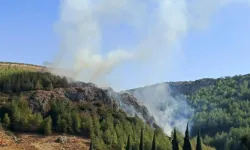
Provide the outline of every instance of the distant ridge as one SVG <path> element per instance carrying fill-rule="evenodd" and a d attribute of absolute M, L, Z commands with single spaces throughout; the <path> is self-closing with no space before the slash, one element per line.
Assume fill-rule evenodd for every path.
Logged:
<path fill-rule="evenodd" d="M 43 71 L 48 71 L 48 68 L 44 66 L 40 65 L 37 65 L 25 63 L 11 62 L 6 62 L 0 61 L 0 69 L 3 68 L 10 67 L 14 67 L 26 69 L 30 71 L 40 71 L 45 72 Z"/>
<path fill-rule="evenodd" d="M 14 68 L 20 69 L 28 71 L 37 72 L 49 72 L 53 74 L 59 75 L 59 74 L 63 76 L 69 77 L 71 79 L 73 76 L 74 78 L 75 72 L 73 70 L 60 68 L 46 67 L 46 66 L 30 64 L 26 63 L 12 62 L 8 62 L 0 61 L 0 70 L 5 69 L 3 68 L 7 68 L 9 67 L 13 69 Z"/>

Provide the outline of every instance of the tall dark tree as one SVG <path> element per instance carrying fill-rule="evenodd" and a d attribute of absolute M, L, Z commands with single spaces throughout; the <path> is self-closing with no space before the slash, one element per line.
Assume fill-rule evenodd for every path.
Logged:
<path fill-rule="evenodd" d="M 242 145 L 242 149 L 246 149 L 249 150 L 250 148 L 250 136 L 248 135 L 243 136 L 240 140 Z"/>
<path fill-rule="evenodd" d="M 141 128 L 141 132 L 140 143 L 139 150 L 144 150 L 144 145 L 143 132 L 143 128 Z"/>
<path fill-rule="evenodd" d="M 189 134 L 188 123 L 186 128 L 184 140 L 183 150 L 192 150 L 191 145 L 189 138 Z"/>
<path fill-rule="evenodd" d="M 156 134 L 154 133 L 152 144 L 152 150 L 156 150 Z"/>
<path fill-rule="evenodd" d="M 93 150 L 93 140 L 91 139 L 89 150 Z"/>
<path fill-rule="evenodd" d="M 178 142 L 177 138 L 176 129 L 174 129 L 172 143 L 172 150 L 179 150 Z"/>
<path fill-rule="evenodd" d="M 126 150 L 131 150 L 130 140 L 130 136 L 129 134 L 127 141 Z"/>
<path fill-rule="evenodd" d="M 198 130 L 197 137 L 196 150 L 202 150 L 202 146 L 200 134 L 200 130 Z"/>

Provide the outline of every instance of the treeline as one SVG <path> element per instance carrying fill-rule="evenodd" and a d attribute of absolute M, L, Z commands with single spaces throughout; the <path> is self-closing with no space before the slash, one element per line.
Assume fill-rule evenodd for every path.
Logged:
<path fill-rule="evenodd" d="M 157 149 L 158 141 L 157 143 L 158 139 L 155 131 L 152 139 L 151 148 L 147 147 L 148 148 L 145 148 L 144 141 L 144 135 L 143 128 L 141 128 L 140 137 L 140 141 L 137 147 L 131 147 L 131 142 L 130 135 L 128 136 L 126 145 L 125 149 L 128 150 L 132 150 L 136 149 L 137 150 L 139 147 L 139 150 L 145 150 L 143 149 L 150 150 L 155 150 Z M 185 132 L 184 143 L 182 149 L 179 144 L 178 138 L 177 137 L 177 133 L 176 129 L 174 129 L 172 137 L 172 150 L 180 150 L 178 149 L 187 150 L 192 150 L 192 148 L 189 135 L 189 132 L 188 125 Z M 201 139 L 200 135 L 200 131 L 198 131 L 197 136 L 196 144 L 195 149 L 198 150 L 203 150 L 202 142 Z M 94 150 L 95 146 L 93 138 L 91 141 L 89 150 Z"/>
<path fill-rule="evenodd" d="M 39 67 L 43 68 L 45 66 L 31 64 L 24 63 L 14 62 L 6 62 L 0 61 L 0 65 L 4 65 L 2 64 L 6 65 L 4 64 L 9 65 L 17 65 L 30 66 Z"/>
<path fill-rule="evenodd" d="M 0 92 L 10 93 L 15 92 L 27 91 L 34 90 L 52 90 L 53 88 L 62 87 L 67 87 L 68 83 L 66 77 L 61 77 L 50 74 L 52 73 L 33 72 L 17 72 L 19 73 L 14 73 L 6 75 L 1 75 L 0 78 Z"/>
<path fill-rule="evenodd" d="M 199 126 L 204 139 L 204 143 L 213 146 L 218 150 L 235 150 L 239 149 L 240 141 L 239 139 L 246 134 L 250 132 L 250 81 L 250 75 L 246 75 L 244 76 L 239 76 L 222 78 L 217 80 L 216 84 L 209 87 L 200 89 L 194 93 L 192 93 L 187 97 L 190 99 L 189 103 L 194 107 L 196 111 L 193 117 L 193 121 L 194 125 L 193 129 L 196 130 Z M 193 136 L 196 133 L 192 133 Z"/>

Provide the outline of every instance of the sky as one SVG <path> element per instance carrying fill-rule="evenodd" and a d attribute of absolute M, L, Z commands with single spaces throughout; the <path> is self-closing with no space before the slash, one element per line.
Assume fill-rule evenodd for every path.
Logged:
<path fill-rule="evenodd" d="M 204 78 L 230 76 L 250 73 L 250 63 L 249 59 L 250 53 L 250 16 L 250 7 L 245 4 L 235 4 L 233 3 L 214 12 L 210 19 L 209 24 L 205 30 L 190 30 L 180 44 L 179 50 L 172 53 L 170 62 L 164 71 L 165 77 L 155 78 L 146 83 L 142 80 L 138 81 L 139 75 L 136 76 L 137 70 L 130 64 L 116 69 L 116 73 L 110 77 L 122 76 L 119 86 L 123 89 L 127 89 L 144 85 L 167 81 L 186 81 Z M 55 24 L 59 17 L 59 0 L 42 0 L 38 1 L 30 0 L 0 0 L 0 61 L 18 62 L 42 65 L 44 61 L 52 61 L 59 50 L 60 46 L 58 36 L 55 31 Z M 135 37 L 129 34 L 129 28 L 125 26 L 121 25 L 118 27 L 106 28 L 103 32 L 105 37 L 102 44 L 104 53 L 109 50 L 113 42 L 117 45 L 121 43 L 128 46 L 133 43 Z M 165 59 L 170 59 L 167 55 Z M 143 72 L 147 75 L 147 70 Z"/>

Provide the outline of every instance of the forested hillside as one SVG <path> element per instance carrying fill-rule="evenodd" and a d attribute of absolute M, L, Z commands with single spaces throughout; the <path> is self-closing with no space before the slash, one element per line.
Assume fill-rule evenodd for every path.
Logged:
<path fill-rule="evenodd" d="M 201 134 L 205 144 L 210 145 L 215 147 L 219 150 L 240 150 L 244 149 L 241 143 L 241 139 L 243 138 L 246 144 L 250 145 L 249 139 L 250 131 L 250 74 L 244 75 L 214 79 L 207 78 L 194 81 L 175 82 L 171 82 L 161 83 L 154 85 L 130 90 L 128 91 L 134 94 L 138 93 L 138 94 L 142 93 L 146 91 L 153 94 L 150 95 L 165 95 L 158 92 L 162 92 L 169 93 L 177 102 L 180 95 L 184 95 L 186 102 L 194 109 L 194 113 L 190 120 L 192 124 L 191 136 L 195 136 L 198 128 L 200 128 Z M 168 87 L 164 89 L 162 87 Z"/>
<path fill-rule="evenodd" d="M 200 126 L 202 135 L 204 138 L 204 143 L 215 146 L 219 150 L 229 149 L 233 150 L 237 149 L 241 137 L 247 134 L 250 134 L 250 97 L 250 75 L 241 76 L 229 77 L 217 79 L 215 84 L 210 86 L 201 88 L 193 93 L 188 94 L 189 103 L 195 108 L 195 115 L 193 116 L 194 130 Z"/>
<path fill-rule="evenodd" d="M 8 67 L 0 71 L 0 110 L 1 126 L 7 130 L 15 132 L 25 132 L 43 134 L 48 135 L 52 133 L 67 133 L 93 139 L 94 147 L 97 150 L 126 149 L 128 136 L 130 139 L 130 147 L 133 149 L 137 149 L 141 143 L 141 129 L 143 129 L 143 146 L 145 150 L 150 150 L 152 147 L 153 134 L 155 133 L 155 147 L 159 150 L 172 150 L 172 138 L 164 134 L 162 130 L 158 127 L 154 128 L 149 124 L 144 123 L 138 116 L 130 117 L 121 109 L 117 106 L 116 102 L 108 98 L 103 90 L 88 84 L 84 84 L 80 86 L 68 83 L 65 77 L 56 76 L 49 73 L 41 72 L 30 72 L 24 69 L 15 69 Z M 184 143 L 183 133 L 176 132 L 178 147 L 182 147 Z M 192 138 L 191 143 L 194 150 L 196 144 L 196 139 Z M 203 149 L 208 150 L 212 150 L 213 148 L 203 145 Z M 185 138 L 188 140 L 188 136 Z"/>

